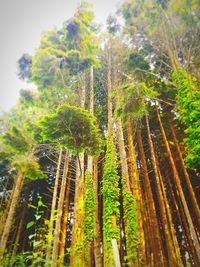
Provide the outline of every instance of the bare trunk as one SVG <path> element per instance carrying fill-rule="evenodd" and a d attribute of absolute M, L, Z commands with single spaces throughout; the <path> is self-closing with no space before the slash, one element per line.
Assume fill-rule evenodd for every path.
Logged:
<path fill-rule="evenodd" d="M 194 226 L 192 220 L 187 204 L 182 188 L 178 172 L 175 165 L 173 158 L 165 132 L 163 127 L 158 109 L 157 110 L 157 116 L 160 127 L 161 132 L 164 142 L 168 155 L 170 162 L 171 167 L 173 172 L 174 180 L 178 191 L 178 195 L 180 198 L 183 205 L 184 211 L 186 215 L 190 229 L 190 231 L 194 244 L 195 247 L 198 254 L 199 262 L 200 260 L 200 256 L 199 252 L 200 250 L 200 246 L 198 238 L 196 234 Z"/>
<path fill-rule="evenodd" d="M 65 201 L 63 215 L 62 227 L 61 236 L 60 246 L 59 259 L 59 264 L 62 266 L 64 262 L 65 250 L 66 243 L 67 231 L 68 214 L 69 210 L 69 196 L 71 184 L 71 176 L 69 176 L 66 190 L 65 195 Z"/>
<path fill-rule="evenodd" d="M 14 246 L 12 252 L 12 256 L 11 258 L 9 267 L 12 267 L 13 265 L 13 260 L 17 253 L 17 251 L 19 247 L 19 243 L 20 237 L 23 227 L 25 216 L 28 205 L 28 201 L 30 193 L 30 187 L 29 187 L 24 200 L 23 210 L 21 214 L 20 215 L 20 220 L 17 231 L 16 235 L 15 240 Z"/>
<path fill-rule="evenodd" d="M 150 226 L 152 230 L 150 237 L 150 242 L 154 243 L 151 246 L 153 250 L 152 252 L 153 254 L 153 262 L 155 266 L 166 266 L 164 257 L 162 249 L 162 243 L 160 238 L 159 223 L 158 223 L 156 211 L 153 196 L 150 182 L 149 178 L 147 165 L 142 141 L 142 137 L 139 128 L 137 128 L 137 132 L 138 148 L 142 164 L 144 183 L 144 189 L 146 196 L 147 194 L 146 200 L 148 201 L 147 203 L 147 207 L 149 211 L 149 216 L 148 221 L 150 221 Z"/>
<path fill-rule="evenodd" d="M 163 195 L 162 188 L 160 182 L 159 167 L 158 167 L 156 158 L 154 150 L 153 142 L 151 136 L 148 118 L 146 117 L 146 121 L 148 137 L 149 144 L 151 157 L 154 173 L 155 174 L 156 186 L 158 201 L 161 214 L 162 225 L 163 227 L 166 244 L 168 257 L 168 263 L 170 267 L 178 267 L 182 266 L 182 265 L 179 258 L 177 258 L 176 254 L 175 254 L 173 242 L 171 239 L 171 234 L 170 232 L 166 208 L 170 204 L 166 203 L 166 200 Z M 170 226 L 173 227 L 173 226 L 174 225 Z"/>
<path fill-rule="evenodd" d="M 64 200 L 65 194 L 67 177 L 68 169 L 68 155 L 66 151 L 65 161 L 64 164 L 64 168 L 63 173 L 61 187 L 58 204 L 58 209 L 56 223 L 54 234 L 53 246 L 52 259 L 52 267 L 57 267 L 58 265 L 57 260 L 58 262 L 58 253 L 60 238 L 61 226 L 61 222 L 63 211 Z"/>
<path fill-rule="evenodd" d="M 196 198 L 193 188 L 191 183 L 190 178 L 185 165 L 181 151 L 176 136 L 174 128 L 171 122 L 171 120 L 169 123 L 171 131 L 174 141 L 176 148 L 178 152 L 179 158 L 181 163 L 185 178 L 186 184 L 187 184 L 190 195 L 190 199 L 191 199 L 194 210 L 196 215 L 196 219 L 198 220 L 198 226 L 200 226 L 200 211 Z"/>
<path fill-rule="evenodd" d="M 53 237 L 52 239 L 53 234 L 55 218 L 55 214 L 56 206 L 58 191 L 58 187 L 60 175 L 60 171 L 62 159 L 62 147 L 60 150 L 57 166 L 57 169 L 56 174 L 54 188 L 52 201 L 51 210 L 50 220 L 49 224 L 49 228 L 48 233 L 50 237 L 48 240 L 46 256 L 46 260 L 50 260 L 52 251 L 52 247 Z"/>
<path fill-rule="evenodd" d="M 84 157 L 82 154 L 79 160 L 77 157 L 76 170 L 76 185 L 75 190 L 74 211 L 73 225 L 72 236 L 71 250 L 70 259 L 70 266 L 73 267 L 79 266 L 82 267 L 84 266 L 84 248 L 83 229 L 84 207 L 84 196 L 83 198 L 84 192 L 84 175 L 83 177 L 84 169 Z"/>
<path fill-rule="evenodd" d="M 20 173 L 19 173 L 17 178 L 16 181 L 16 185 L 13 194 L 12 199 L 9 210 L 5 225 L 4 224 L 4 229 L 1 237 L 0 246 L 0 261 L 2 260 L 6 247 L 6 246 L 10 232 L 12 228 L 15 214 L 18 203 L 18 202 L 20 195 L 24 182 L 25 178 L 24 174 Z"/>
<path fill-rule="evenodd" d="M 143 213 L 142 198 L 141 189 L 137 167 L 135 151 L 133 140 L 132 124 L 130 120 L 130 118 L 127 122 L 126 126 L 128 137 L 129 158 L 130 164 L 130 171 L 131 169 L 130 177 L 130 181 L 132 192 L 134 196 L 136 201 L 137 219 L 137 226 L 139 235 L 138 252 L 138 265 L 141 264 L 145 266 L 146 266 L 146 257 L 145 244 L 143 219 L 144 219 Z"/>

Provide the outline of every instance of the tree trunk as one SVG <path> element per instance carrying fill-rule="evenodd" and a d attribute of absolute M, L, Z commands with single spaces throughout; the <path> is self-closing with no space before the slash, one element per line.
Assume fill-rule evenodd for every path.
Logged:
<path fill-rule="evenodd" d="M 61 226 L 61 222 L 63 211 L 64 200 L 65 194 L 67 177 L 68 169 L 68 155 L 66 151 L 64 166 L 63 174 L 62 179 L 61 187 L 58 204 L 58 209 L 56 223 L 54 234 L 53 246 L 52 259 L 52 267 L 57 267 L 58 265 L 58 253 L 60 238 Z"/>
<path fill-rule="evenodd" d="M 84 211 L 84 158 L 84 154 L 82 155 L 77 155 L 76 170 L 75 196 L 74 201 L 74 218 L 73 223 L 72 238 L 71 247 L 70 262 L 70 266 L 73 267 L 80 266 L 80 267 L 84 266 L 84 233 L 83 229 Z M 80 104 L 81 108 L 85 108 L 86 83 L 85 78 L 85 72 L 81 78 L 81 95 Z"/>
<path fill-rule="evenodd" d="M 69 196 L 71 184 L 71 175 L 69 175 L 68 180 L 67 186 L 65 194 L 65 201 L 63 213 L 63 218 L 62 225 L 60 245 L 59 256 L 59 264 L 62 266 L 64 262 L 65 252 L 66 241 L 67 233 L 67 224 L 68 220 L 69 204 Z"/>
<path fill-rule="evenodd" d="M 12 250 L 12 254 L 9 267 L 12 267 L 13 265 L 13 261 L 15 256 L 16 256 L 19 245 L 20 236 L 23 228 L 24 224 L 25 215 L 27 210 L 29 197 L 30 193 L 30 187 L 29 187 L 26 193 L 24 201 L 23 209 L 21 214 L 20 215 L 20 219 L 16 235 L 15 240 L 14 246 Z"/>
<path fill-rule="evenodd" d="M 190 178 L 185 165 L 181 151 L 179 146 L 178 141 L 176 137 L 175 131 L 171 121 L 170 119 L 169 124 L 174 141 L 176 148 L 177 149 L 180 161 L 184 174 L 186 183 L 187 184 L 190 195 L 190 198 L 194 209 L 195 215 L 196 213 L 196 218 L 198 221 L 198 225 L 200 228 L 200 211 L 196 198 L 193 188 L 191 183 Z"/>
<path fill-rule="evenodd" d="M 60 171 L 62 159 L 62 155 L 63 151 L 61 147 L 60 151 L 57 165 L 57 169 L 56 174 L 54 188 L 52 201 L 51 210 L 49 226 L 48 234 L 50 238 L 48 239 L 47 248 L 46 256 L 46 260 L 50 260 L 52 252 L 53 234 L 55 218 L 56 202 L 57 202 L 58 188 L 60 175 Z"/>
<path fill-rule="evenodd" d="M 8 239 L 13 223 L 16 210 L 21 191 L 24 183 L 25 177 L 25 175 L 21 173 L 19 173 L 16 180 L 16 183 L 13 194 L 12 199 L 9 210 L 5 225 L 4 224 L 4 229 L 1 237 L 0 246 L 0 261 L 2 260 L 6 247 L 6 246 Z"/>
<path fill-rule="evenodd" d="M 133 140 L 132 124 L 130 119 L 129 119 L 126 124 L 127 133 L 128 137 L 129 159 L 130 163 L 130 169 L 131 171 L 130 176 L 131 180 L 130 181 L 132 192 L 132 193 L 135 197 L 136 201 L 137 217 L 137 226 L 139 235 L 138 254 L 138 265 L 142 264 L 142 265 L 146 266 L 146 257 L 145 244 L 143 219 L 144 219 L 143 213 L 142 198 L 141 190 L 137 168 L 136 158 L 134 145 Z"/>
<path fill-rule="evenodd" d="M 166 199 L 163 196 L 162 188 L 160 182 L 159 167 L 158 167 L 156 158 L 154 150 L 153 142 L 151 136 L 148 118 L 146 115 L 146 121 L 148 138 L 150 151 L 153 168 L 155 176 L 158 201 L 161 214 L 162 225 L 163 227 L 166 244 L 168 257 L 168 265 L 171 267 L 178 267 L 182 266 L 181 260 L 176 256 L 173 243 L 171 239 L 171 235 L 168 222 L 167 212 L 166 207 L 170 205 L 166 203 Z M 173 225 L 170 226 L 173 227 Z"/>
<path fill-rule="evenodd" d="M 76 170 L 76 181 L 75 190 L 74 211 L 73 225 L 72 236 L 71 248 L 70 261 L 70 266 L 73 267 L 79 266 L 82 267 L 84 266 L 84 235 L 83 230 L 84 208 L 84 196 L 83 198 L 84 192 L 84 175 L 83 177 L 84 169 L 84 159 L 83 154 L 79 160 L 77 157 Z"/>
<path fill-rule="evenodd" d="M 134 199 L 138 197 L 132 193 L 134 192 L 131 192 L 129 174 L 128 170 L 127 157 L 124 142 L 123 130 L 121 120 L 119 117 L 117 120 L 117 132 L 119 148 L 120 159 L 122 175 L 122 191 L 123 199 L 124 219 L 125 230 L 126 244 L 126 250 L 128 259 L 128 263 L 132 266 L 136 265 L 136 260 L 134 256 L 133 249 L 132 244 L 133 246 L 133 239 L 137 240 L 137 238 L 136 233 L 131 232 L 130 224 L 134 222 L 130 222 L 134 219 L 132 217 L 131 219 L 130 209 L 129 205 L 132 205 L 124 198 L 127 198 L 127 193 L 131 193 Z M 136 217 L 136 222 L 134 223 L 137 223 L 137 219 Z M 138 207 L 135 208 L 138 210 Z"/>
<path fill-rule="evenodd" d="M 178 172 L 175 165 L 173 158 L 165 132 L 163 127 L 158 109 L 157 110 L 157 116 L 161 132 L 164 142 L 167 152 L 170 162 L 171 167 L 173 172 L 174 180 L 175 183 L 178 191 L 178 195 L 180 198 L 183 205 L 184 211 L 186 215 L 190 230 L 190 231 L 198 256 L 200 262 L 200 255 L 199 250 L 200 252 L 200 246 L 198 238 L 196 234 L 194 226 L 192 220 L 187 204 L 182 188 Z"/>
<path fill-rule="evenodd" d="M 144 182 L 144 189 L 145 193 L 147 196 L 146 198 L 148 202 L 147 203 L 147 208 L 149 212 L 149 216 L 148 220 L 150 221 L 150 228 L 152 228 L 151 234 L 149 238 L 150 238 L 152 243 L 151 247 L 154 249 L 152 250 L 153 256 L 153 262 L 155 266 L 166 266 L 164 257 L 163 252 L 162 245 L 159 228 L 159 223 L 158 223 L 156 211 L 153 196 L 150 182 L 149 178 L 147 165 L 143 146 L 141 133 L 138 127 L 137 128 L 137 136 L 138 148 L 142 165 L 143 174 Z"/>

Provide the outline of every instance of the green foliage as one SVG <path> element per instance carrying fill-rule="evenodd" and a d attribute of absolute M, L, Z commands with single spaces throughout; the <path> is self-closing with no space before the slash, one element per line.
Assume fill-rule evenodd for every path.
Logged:
<path fill-rule="evenodd" d="M 32 247 L 32 250 L 27 252 L 26 259 L 27 260 L 31 262 L 30 266 L 50 266 L 50 263 L 46 261 L 45 257 L 45 253 L 47 245 L 46 244 L 46 240 L 41 239 L 45 236 L 47 235 L 45 235 L 48 228 L 45 223 L 43 227 L 43 218 L 44 210 L 42 209 L 46 208 L 46 206 L 43 202 L 41 196 L 38 196 L 38 201 L 37 206 L 31 205 L 28 206 L 35 210 L 35 214 L 34 215 L 35 219 L 32 221 L 28 222 L 27 226 L 25 227 L 30 230 L 31 230 L 31 234 L 29 234 L 28 238 Z"/>
<path fill-rule="evenodd" d="M 137 222 L 136 205 L 134 197 L 130 192 L 124 190 L 123 193 L 123 197 L 124 215 L 124 219 L 126 223 L 125 226 L 126 244 L 127 252 L 127 256 L 126 258 L 128 261 L 132 259 L 133 260 L 135 260 L 137 256 L 138 233 L 137 226 Z"/>
<path fill-rule="evenodd" d="M 157 96 L 157 94 L 153 87 L 151 87 L 147 86 L 145 82 L 140 82 L 142 83 L 136 84 L 130 83 L 124 84 L 117 89 L 116 92 L 116 99 L 117 103 L 116 104 L 115 114 L 118 118 L 118 116 L 122 117 L 123 121 L 127 121 L 128 118 L 131 118 L 136 121 L 141 119 L 147 112 L 147 98 L 153 98 Z"/>
<path fill-rule="evenodd" d="M 30 149 L 30 145 L 27 139 L 27 135 L 26 137 L 23 132 L 18 127 L 14 126 L 12 126 L 11 129 L 8 130 L 4 132 L 4 133 L 1 137 L 3 144 L 7 146 L 13 154 L 19 154 L 23 153 L 27 151 L 27 149 Z"/>
<path fill-rule="evenodd" d="M 105 257 L 107 264 L 106 266 L 110 266 L 111 262 L 114 264 L 112 245 L 111 240 L 115 239 L 119 240 L 120 234 L 118 222 L 119 218 L 119 178 L 117 170 L 118 167 L 116 149 L 112 137 L 107 137 L 107 145 L 105 161 L 103 179 L 103 185 L 102 189 L 103 197 L 103 205 L 104 210 L 103 219 L 104 243 L 104 249 Z"/>
<path fill-rule="evenodd" d="M 88 261 L 88 253 L 90 253 L 90 249 L 92 244 L 92 242 L 94 239 L 94 226 L 95 220 L 94 201 L 94 193 L 95 195 L 93 183 L 93 178 L 92 174 L 87 171 L 86 170 L 85 178 L 85 182 L 84 189 L 85 187 L 84 202 L 84 244 L 85 242 L 84 248 L 84 252 L 85 262 L 86 266 L 88 264 L 87 259 Z"/>
<path fill-rule="evenodd" d="M 187 151 L 187 155 L 185 159 L 188 166 L 195 168 L 200 167 L 200 92 L 197 87 L 197 83 L 194 77 L 188 74 L 183 70 L 179 70 L 173 72 L 172 76 L 173 80 L 178 86 L 177 103 L 176 107 L 179 115 L 180 115 L 180 120 L 186 127 L 185 131 L 186 135 L 184 142 L 186 146 Z"/>
<path fill-rule="evenodd" d="M 36 180 L 46 178 L 48 176 L 41 171 L 39 163 L 37 162 L 37 158 L 33 156 L 23 155 L 18 156 L 20 157 L 15 157 L 15 158 L 12 162 L 12 166 L 15 167 L 15 168 L 26 176 L 26 179 L 31 180 Z"/>
<path fill-rule="evenodd" d="M 12 262 L 12 266 L 17 267 L 26 267 L 27 265 L 27 254 L 26 252 L 24 253 L 20 253 L 16 255 L 13 258 L 12 253 L 9 253 L 5 254 L 0 266 L 3 267 L 7 267 L 11 266 L 11 262 Z"/>
<path fill-rule="evenodd" d="M 38 122 L 41 127 L 44 139 L 55 142 L 65 147 L 75 154 L 85 151 L 89 154 L 95 154 L 100 152 L 101 146 L 101 138 L 99 130 L 96 125 L 96 118 L 87 111 L 83 109 L 65 104 L 59 107 L 55 113 L 46 116 Z"/>
<path fill-rule="evenodd" d="M 148 62 L 146 62 L 143 56 L 139 54 L 133 53 L 131 53 L 128 57 L 125 62 L 127 66 L 128 70 L 149 70 L 150 67 L 149 66 Z"/>
<path fill-rule="evenodd" d="M 94 237 L 94 218 L 95 220 L 94 213 L 94 194 L 93 177 L 91 173 L 86 172 L 85 177 L 85 199 L 84 208 L 85 212 L 84 221 L 84 225 L 85 241 L 89 243 L 92 242 L 92 241 Z"/>

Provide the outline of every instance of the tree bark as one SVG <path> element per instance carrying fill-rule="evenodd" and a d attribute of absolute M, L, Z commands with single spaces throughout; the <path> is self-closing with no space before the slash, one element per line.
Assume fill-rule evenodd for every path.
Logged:
<path fill-rule="evenodd" d="M 12 267 L 13 265 L 13 260 L 17 253 L 17 252 L 19 245 L 20 236 L 22 231 L 25 217 L 28 205 L 28 203 L 30 192 L 30 187 L 29 187 L 26 193 L 24 201 L 23 209 L 21 214 L 20 215 L 20 220 L 19 222 L 17 231 L 15 239 L 14 244 L 12 251 L 12 254 L 9 267 Z"/>
<path fill-rule="evenodd" d="M 60 241 L 59 258 L 59 264 L 62 266 L 64 262 L 65 252 L 66 241 L 67 233 L 67 224 L 68 220 L 69 204 L 69 196 L 71 184 L 71 175 L 69 175 L 68 180 L 67 186 L 65 194 L 65 202 L 63 212 L 63 216 L 62 227 Z"/>
<path fill-rule="evenodd" d="M 2 233 L 0 244 L 0 261 L 2 260 L 6 247 L 6 246 L 10 232 L 12 227 L 17 206 L 21 191 L 22 190 L 25 179 L 25 175 L 22 173 L 18 173 L 17 180 L 16 178 L 16 183 L 13 194 L 12 199 L 9 210 L 5 225 L 4 224 L 4 229 Z"/>
<path fill-rule="evenodd" d="M 130 181 L 132 193 L 135 197 L 136 201 L 137 217 L 137 224 L 139 235 L 138 254 L 138 263 L 136 264 L 140 265 L 141 264 L 145 266 L 146 264 L 146 254 L 145 247 L 144 228 L 143 213 L 142 198 L 141 189 L 137 167 L 135 151 L 133 140 L 132 124 L 130 119 L 126 122 L 126 126 L 128 137 L 129 158 L 130 164 L 130 171 L 131 169 L 130 177 Z"/>
<path fill-rule="evenodd" d="M 54 234 L 53 244 L 52 259 L 52 267 L 57 267 L 58 265 L 58 253 L 60 238 L 61 226 L 61 222 L 63 211 L 64 200 L 65 194 L 67 177 L 68 167 L 68 155 L 66 151 L 64 166 L 63 174 L 62 179 L 61 187 L 58 204 L 58 209 L 56 223 Z"/>
<path fill-rule="evenodd" d="M 47 246 L 46 259 L 46 260 L 50 260 L 52 252 L 53 234 L 55 218 L 56 202 L 57 202 L 58 188 L 60 175 L 60 171 L 62 159 L 62 155 L 63 151 L 61 147 L 60 151 L 57 165 L 57 169 L 56 174 L 54 188 L 52 201 L 51 210 L 49 226 L 48 234 L 50 237 L 48 240 Z"/>
<path fill-rule="evenodd" d="M 176 148 L 178 152 L 179 157 L 183 172 L 184 172 L 185 180 L 190 194 L 190 198 L 194 209 L 195 215 L 196 213 L 196 218 L 198 222 L 198 226 L 200 227 L 200 211 L 196 198 L 193 188 L 191 183 L 190 178 L 185 165 L 181 151 L 180 147 L 179 146 L 175 131 L 171 121 L 170 119 L 169 124 L 174 141 Z"/>
<path fill-rule="evenodd" d="M 194 244 L 195 247 L 198 255 L 199 260 L 200 262 L 200 255 L 199 250 L 200 252 L 200 246 L 198 238 L 196 234 L 192 219 L 190 214 L 186 200 L 183 192 L 179 176 L 171 151 L 169 145 L 161 120 L 159 112 L 157 107 L 157 116 L 160 128 L 161 133 L 163 138 L 166 149 L 170 162 L 171 167 L 173 172 L 174 181 L 176 185 L 178 193 L 179 198 L 180 197 L 187 219 Z"/>
<path fill-rule="evenodd" d="M 154 202 L 153 195 L 149 178 L 147 165 L 143 146 L 141 133 L 139 128 L 137 126 L 137 136 L 138 148 L 142 165 L 142 170 L 144 181 L 144 189 L 145 193 L 147 196 L 146 198 L 148 202 L 147 203 L 147 208 L 149 212 L 149 216 L 148 220 L 150 221 L 150 228 L 152 228 L 152 231 L 150 237 L 152 244 L 151 246 L 153 249 L 152 254 L 153 252 L 153 262 L 155 266 L 166 266 L 165 262 L 165 258 L 164 258 L 162 245 L 159 228 L 159 223 L 158 223 L 156 211 Z"/>
<path fill-rule="evenodd" d="M 180 260 L 178 256 L 176 256 L 173 243 L 171 239 L 171 235 L 169 226 L 168 221 L 167 212 L 166 207 L 170 205 L 166 202 L 166 198 L 164 198 L 161 185 L 160 182 L 159 167 L 158 167 L 156 158 L 154 150 L 153 142 L 151 136 L 148 118 L 146 115 L 146 120 L 148 139 L 149 145 L 152 163 L 156 182 L 156 186 L 158 201 L 161 214 L 162 225 L 163 227 L 166 244 L 168 257 L 168 263 L 170 267 L 178 267 L 182 266 L 181 260 Z M 170 226 L 173 227 L 173 225 Z"/>

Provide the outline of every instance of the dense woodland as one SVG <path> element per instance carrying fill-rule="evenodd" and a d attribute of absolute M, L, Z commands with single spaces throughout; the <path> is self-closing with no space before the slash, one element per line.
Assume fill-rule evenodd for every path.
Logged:
<path fill-rule="evenodd" d="M 105 32 L 97 23 L 90 4 L 83 1 L 78 7 L 73 17 L 65 21 L 61 29 L 55 28 L 42 34 L 40 44 L 33 55 L 23 54 L 18 62 L 18 70 L 19 78 L 36 85 L 38 90 L 21 90 L 19 99 L 15 107 L 0 117 L 0 267 L 24 266 L 53 267 L 104 267 L 126 266 L 141 267 L 163 267 L 200 266 L 200 212 L 198 204 L 199 200 L 200 180 L 200 0 L 125 0 L 115 15 L 108 17 Z"/>

